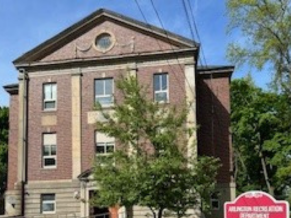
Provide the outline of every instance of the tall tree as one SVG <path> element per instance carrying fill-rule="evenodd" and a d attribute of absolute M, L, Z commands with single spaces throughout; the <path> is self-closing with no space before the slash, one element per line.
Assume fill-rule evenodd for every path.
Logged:
<path fill-rule="evenodd" d="M 123 95 L 123 101 L 114 107 L 114 114 L 102 113 L 107 122 L 97 122 L 97 130 L 115 138 L 118 146 L 115 152 L 113 152 L 111 158 L 97 158 L 94 177 L 99 187 L 98 196 L 95 200 L 95 204 L 103 206 L 111 206 L 117 204 L 129 208 L 135 205 L 145 206 L 150 209 L 154 218 L 160 218 L 166 213 L 173 213 L 178 217 L 182 217 L 191 209 L 199 208 L 202 202 L 206 209 L 209 202 L 210 195 L 214 189 L 215 183 L 215 179 L 219 165 L 218 160 L 210 157 L 202 157 L 198 159 L 193 156 L 188 158 L 187 153 L 187 136 L 193 134 L 194 129 L 187 128 L 185 124 L 188 112 L 187 108 L 183 106 L 177 108 L 164 104 L 156 103 L 146 98 L 147 94 L 146 89 L 140 86 L 135 77 L 126 77 L 117 82 L 117 86 Z M 98 109 L 102 111 L 100 104 Z"/>
<path fill-rule="evenodd" d="M 237 43 L 237 42 L 230 44 L 228 55 L 233 62 L 240 64 L 248 63 L 259 69 L 266 67 L 274 72 L 274 85 L 281 90 L 288 94 L 289 100 L 291 102 L 291 20 L 291 0 L 227 0 L 228 13 L 230 17 L 230 30 L 238 29 L 240 32 L 242 40 L 237 40 L 244 43 Z"/>
<path fill-rule="evenodd" d="M 290 120 L 286 115 L 291 114 L 285 112 L 291 109 L 286 99 L 286 95 L 282 93 L 280 94 L 264 91 L 254 85 L 250 77 L 242 79 L 234 80 L 231 85 L 231 102 L 232 114 L 231 113 L 236 168 L 236 172 L 235 176 L 238 187 L 238 191 L 242 192 L 255 189 L 262 189 L 279 198 L 288 198 L 288 190 L 291 185 L 291 127 Z"/>
<path fill-rule="evenodd" d="M 8 131 L 9 125 L 8 116 L 9 112 L 7 107 L 0 107 L 0 197 L 4 192 L 6 187 L 7 175 L 7 166 L 8 156 L 7 158 L 8 152 Z"/>

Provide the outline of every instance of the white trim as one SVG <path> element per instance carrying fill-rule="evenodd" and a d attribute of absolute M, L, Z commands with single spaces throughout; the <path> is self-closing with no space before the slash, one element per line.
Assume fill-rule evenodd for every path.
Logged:
<path fill-rule="evenodd" d="M 155 102 L 164 103 L 169 103 L 169 73 L 167 72 L 162 72 L 160 73 L 154 73 L 153 76 L 153 86 L 154 96 L 154 100 Z M 166 93 L 166 97 L 167 97 L 166 101 L 157 101 L 156 98 L 156 94 L 160 94 L 158 93 Z M 167 88 L 164 90 L 162 90 L 162 76 L 165 75 L 166 75 Z M 155 90 L 155 76 L 158 76 L 159 84 L 159 88 L 160 88 L 159 90 Z"/>
<path fill-rule="evenodd" d="M 55 111 L 57 107 L 57 83 L 55 82 L 51 82 L 47 83 L 44 83 L 43 86 L 43 111 Z M 47 99 L 45 98 L 47 97 L 45 91 L 45 90 L 48 85 L 50 89 L 49 93 L 50 92 L 51 97 Z M 46 108 L 46 103 L 50 103 L 48 102 L 55 103 L 54 108 Z M 55 86 L 55 92 L 53 96 L 54 89 L 53 91 L 53 86 Z"/>
<path fill-rule="evenodd" d="M 102 78 L 95 78 L 94 81 L 94 102 L 97 103 L 97 98 L 106 98 L 110 97 L 112 101 L 110 103 L 106 104 L 102 104 L 100 103 L 102 107 L 110 107 L 114 105 L 114 79 L 112 77 L 104 78 L 100 77 Z M 96 92 L 96 82 L 98 81 L 102 81 L 103 83 L 103 95 L 97 95 Z M 105 94 L 106 90 L 105 82 L 106 80 L 111 81 L 112 91 L 111 89 L 112 93 L 110 94 Z"/>

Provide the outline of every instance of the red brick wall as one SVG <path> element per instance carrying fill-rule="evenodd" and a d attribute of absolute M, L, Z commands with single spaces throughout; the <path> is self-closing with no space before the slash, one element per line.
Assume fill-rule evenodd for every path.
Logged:
<path fill-rule="evenodd" d="M 225 183 L 229 183 L 231 179 L 231 140 L 229 128 L 230 126 L 230 102 L 229 83 L 229 79 L 227 76 L 223 77 L 215 77 L 212 79 L 198 75 L 197 82 L 197 122 L 199 126 L 198 133 L 198 154 L 203 155 L 209 155 L 221 158 L 222 167 L 220 169 L 218 177 L 218 182 Z"/>
<path fill-rule="evenodd" d="M 119 76 L 125 72 L 125 70 L 117 70 L 113 71 L 104 71 L 88 73 L 84 73 L 82 79 L 82 172 L 92 167 L 95 151 L 95 137 L 94 133 L 95 125 L 93 124 L 88 124 L 88 112 L 93 111 L 94 101 L 94 79 L 102 78 L 102 73 L 106 72 L 106 77 L 113 77 L 115 81 L 119 78 Z M 153 99 L 153 74 L 159 72 L 160 68 L 164 72 L 169 72 L 169 98 L 171 104 L 179 105 L 184 102 L 185 90 L 185 82 L 184 71 L 183 66 L 175 65 L 170 66 L 172 67 L 167 66 L 157 67 L 144 67 L 138 69 L 137 74 L 138 81 L 146 87 L 148 87 L 148 92 L 147 94 L 149 99 Z M 119 93 L 115 86 L 115 89 L 114 93 L 116 100 L 120 100 L 122 96 L 120 92 Z"/>
<path fill-rule="evenodd" d="M 72 141 L 71 143 L 72 135 L 71 122 L 72 118 L 71 107 L 71 75 L 60 75 L 56 76 L 52 76 L 34 77 L 29 80 L 29 90 L 28 135 L 28 181 L 37 180 L 71 179 L 72 175 Z M 51 132 L 56 132 L 57 136 L 57 169 L 44 169 L 42 166 L 42 134 L 50 131 Z M 49 82 L 49 78 L 53 82 L 57 82 L 57 110 L 53 112 L 43 112 L 42 97 L 43 84 Z M 49 115 L 49 114 L 57 116 L 57 126 L 42 126 L 41 121 L 43 115 Z"/>
<path fill-rule="evenodd" d="M 9 119 L 9 137 L 8 158 L 8 180 L 7 189 L 9 190 L 13 190 L 15 182 L 17 182 L 17 164 L 18 136 L 18 111 L 19 103 L 18 94 L 12 94 L 10 97 Z"/>
<path fill-rule="evenodd" d="M 95 124 L 88 124 L 88 112 L 94 111 L 94 80 L 103 77 L 104 72 L 106 78 L 113 78 L 115 82 L 115 80 L 125 72 L 124 70 L 113 70 L 111 71 L 101 71 L 89 73 L 84 73 L 82 77 L 82 118 L 81 116 L 82 122 L 82 146 L 81 150 L 82 154 L 82 165 L 81 169 L 84 171 L 92 167 L 93 165 L 95 154 Z M 120 94 L 116 91 L 116 87 L 114 87 L 115 91 L 115 97 L 118 101 Z"/>
<path fill-rule="evenodd" d="M 98 34 L 103 31 L 109 31 L 113 34 L 116 39 L 115 46 L 109 51 L 105 53 L 98 51 L 93 47 L 88 51 L 84 52 L 78 51 L 78 58 L 84 58 L 106 56 L 125 54 L 130 54 L 131 50 L 130 46 L 122 46 L 130 43 L 132 37 L 135 37 L 135 53 L 141 53 L 153 51 L 166 50 L 170 50 L 173 48 L 177 48 L 176 46 L 172 46 L 167 43 L 163 41 L 154 39 L 152 34 L 151 36 L 143 34 L 127 27 L 114 23 L 110 21 L 106 21 L 100 24 L 84 33 L 80 36 L 74 39 L 70 42 L 46 57 L 41 60 L 44 61 L 62 60 L 71 59 L 77 59 L 75 49 L 76 43 L 79 48 L 85 49 L 90 47 Z"/>

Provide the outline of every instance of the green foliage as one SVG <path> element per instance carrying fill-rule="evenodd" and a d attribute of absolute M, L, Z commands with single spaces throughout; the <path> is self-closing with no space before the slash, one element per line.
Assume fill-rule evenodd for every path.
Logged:
<path fill-rule="evenodd" d="M 243 79 L 234 80 L 231 85 L 231 104 L 232 112 L 231 117 L 232 121 L 233 141 L 235 155 L 237 188 L 239 192 L 257 189 L 260 189 L 271 192 L 274 188 L 275 194 L 278 198 L 288 198 L 286 191 L 291 185 L 291 124 L 290 122 L 291 108 L 286 95 L 263 91 L 254 85 L 250 77 Z M 266 183 L 270 183 L 271 189 L 270 191 Z M 264 173 L 264 163 L 266 166 L 266 173 Z"/>
<path fill-rule="evenodd" d="M 8 156 L 7 158 L 8 152 L 8 127 L 9 129 L 8 115 L 9 113 L 8 108 L 4 107 L 0 107 L 0 197 L 4 192 L 6 187 L 7 175 L 7 166 Z"/>
<path fill-rule="evenodd" d="M 115 112 L 112 114 L 106 113 L 99 104 L 96 109 L 103 111 L 103 115 L 108 122 L 97 122 L 96 126 L 97 130 L 115 138 L 118 146 L 116 150 L 109 159 L 96 158 L 95 170 L 94 177 L 97 182 L 99 189 L 97 198 L 95 198 L 94 203 L 101 206 L 111 206 L 117 204 L 128 208 L 134 205 L 147 206 L 152 212 L 154 217 L 160 218 L 163 213 L 173 213 L 180 217 L 186 214 L 189 208 L 199 207 L 202 201 L 206 209 L 209 202 L 210 193 L 214 190 L 216 174 L 220 163 L 217 159 L 209 157 L 202 157 L 197 160 L 195 157 L 187 158 L 187 136 L 195 130 L 187 128 L 185 124 L 188 112 L 187 106 L 183 105 L 178 108 L 163 104 L 156 103 L 146 99 L 147 93 L 146 89 L 139 85 L 135 77 L 126 77 L 117 82 L 117 86 L 123 95 L 122 103 L 115 106 Z"/>
<path fill-rule="evenodd" d="M 241 40 L 236 40 L 242 42 L 241 44 L 237 42 L 230 44 L 228 54 L 229 59 L 238 64 L 243 64 L 248 63 L 257 68 L 257 69 L 261 69 L 266 66 L 271 68 L 274 73 L 274 84 L 279 85 L 279 87 L 291 97 L 291 30 L 291 0 L 227 0 L 227 6 L 230 19 L 230 30 L 234 30 L 238 29 L 241 36 Z"/>

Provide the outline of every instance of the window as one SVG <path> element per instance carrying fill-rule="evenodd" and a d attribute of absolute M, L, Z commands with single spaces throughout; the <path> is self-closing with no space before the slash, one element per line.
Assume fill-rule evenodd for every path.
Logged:
<path fill-rule="evenodd" d="M 56 207 L 55 194 L 42 194 L 41 197 L 41 213 L 44 214 L 52 214 L 56 212 Z"/>
<path fill-rule="evenodd" d="M 219 210 L 220 207 L 219 202 L 219 195 L 218 197 L 219 193 L 213 193 L 211 196 L 211 206 L 212 210 Z"/>
<path fill-rule="evenodd" d="M 156 102 L 168 102 L 168 75 L 167 73 L 163 73 L 161 74 L 154 74 L 154 98 Z"/>
<path fill-rule="evenodd" d="M 105 53 L 112 49 L 116 41 L 114 35 L 110 32 L 106 31 L 98 34 L 95 38 L 93 44 L 93 46 L 97 51 Z"/>
<path fill-rule="evenodd" d="M 52 110 L 56 109 L 57 90 L 57 86 L 56 83 L 48 83 L 43 85 L 43 106 L 44 110 Z"/>
<path fill-rule="evenodd" d="M 97 48 L 103 51 L 109 49 L 113 42 L 111 35 L 108 33 L 103 33 L 99 35 L 98 35 L 95 40 L 95 44 Z"/>
<path fill-rule="evenodd" d="M 48 134 L 43 134 L 43 168 L 56 168 L 56 158 L 57 160 L 56 151 L 57 146 L 56 141 L 56 134 L 52 134 L 50 133 Z"/>
<path fill-rule="evenodd" d="M 97 131 L 95 136 L 96 146 L 96 154 L 98 159 L 101 160 L 101 164 L 104 161 L 113 161 L 112 159 L 112 155 L 109 154 L 112 154 L 115 150 L 115 142 L 114 138 L 110 137 L 105 134 L 98 132 Z"/>
<path fill-rule="evenodd" d="M 109 78 L 105 79 L 99 79 L 95 80 L 95 102 L 99 102 L 102 106 L 111 105 L 113 104 L 113 80 L 112 78 Z"/>
<path fill-rule="evenodd" d="M 110 137 L 109 137 L 105 134 L 98 132 L 96 132 L 95 141 L 96 139 L 96 151 L 97 155 L 107 155 L 114 152 L 115 148 L 115 142 L 114 138 Z"/>

